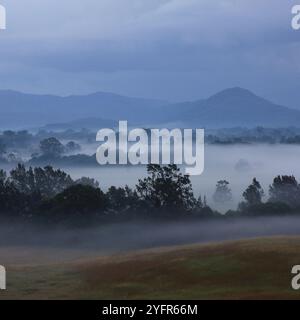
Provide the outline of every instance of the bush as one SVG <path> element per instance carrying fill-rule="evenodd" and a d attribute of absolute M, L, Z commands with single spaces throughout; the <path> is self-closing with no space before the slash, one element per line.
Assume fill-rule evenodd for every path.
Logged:
<path fill-rule="evenodd" d="M 107 207 L 107 200 L 105 194 L 98 188 L 94 188 L 88 185 L 82 185 L 78 184 L 80 185 L 75 185 L 68 188 L 61 193 L 57 195 L 53 198 L 43 203 L 41 209 L 49 214 L 51 218 L 56 218 L 60 216 L 64 219 L 69 218 L 76 220 L 78 218 L 87 218 L 93 216 L 98 216 L 104 213 L 104 212 Z"/>
<path fill-rule="evenodd" d="M 251 206 L 247 205 L 243 206 L 243 204 L 240 205 L 240 214 L 246 216 L 276 216 L 285 215 L 293 213 L 293 209 L 288 205 L 284 203 L 278 202 L 266 202 L 268 203 L 264 203 L 256 204 Z"/>

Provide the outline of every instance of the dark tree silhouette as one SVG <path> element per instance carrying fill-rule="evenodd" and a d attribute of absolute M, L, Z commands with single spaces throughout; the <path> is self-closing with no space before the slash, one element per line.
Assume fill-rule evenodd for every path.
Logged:
<path fill-rule="evenodd" d="M 40 149 L 42 153 L 44 156 L 53 157 L 57 157 L 61 155 L 64 151 L 64 147 L 59 140 L 53 137 L 42 140 L 40 143 Z"/>
<path fill-rule="evenodd" d="M 99 188 L 99 182 L 92 178 L 86 177 L 81 177 L 81 178 L 76 180 L 75 183 L 75 184 L 79 184 L 93 187 L 95 188 Z"/>
<path fill-rule="evenodd" d="M 103 213 L 107 207 L 107 200 L 105 194 L 98 188 L 94 188 L 90 186 L 84 185 L 75 185 L 68 188 L 61 193 L 57 195 L 53 198 L 47 201 L 42 207 L 54 215 L 60 214 L 64 217 L 70 217 L 75 220 L 79 217 L 88 217 L 89 214 L 99 215 Z"/>
<path fill-rule="evenodd" d="M 139 201 L 137 193 L 131 189 L 127 186 L 124 188 L 116 188 L 115 186 L 111 186 L 106 194 L 106 195 L 109 202 L 109 208 L 114 211 L 117 212 L 123 212 L 129 210 L 134 210 L 137 208 Z"/>
<path fill-rule="evenodd" d="M 3 157 L 6 152 L 6 147 L 5 143 L 1 140 L 0 141 L 0 157 Z"/>
<path fill-rule="evenodd" d="M 16 169 L 12 170 L 10 173 L 10 179 L 14 186 L 21 192 L 25 194 L 40 193 L 44 197 L 52 197 L 61 192 L 68 187 L 74 184 L 74 183 L 70 176 L 61 170 L 55 170 L 52 166 L 47 166 L 44 168 L 38 168 L 32 169 L 31 167 L 27 170 L 24 165 L 19 164 Z"/>
<path fill-rule="evenodd" d="M 243 194 L 243 196 L 246 201 L 247 205 L 251 206 L 254 205 L 260 204 L 262 203 L 262 199 L 264 195 L 264 192 L 262 188 L 260 183 L 258 182 L 256 178 L 254 178 L 251 185 L 248 186 L 248 187 Z"/>
<path fill-rule="evenodd" d="M 285 203 L 293 207 L 296 207 L 300 205 L 300 188 L 298 183 L 295 177 L 294 176 L 290 176 L 284 175 L 286 176 L 278 176 L 273 180 L 273 184 L 271 185 L 269 189 L 270 199 L 271 202 L 280 202 Z"/>
<path fill-rule="evenodd" d="M 154 164 L 149 164 L 147 170 L 149 177 L 139 181 L 139 183 L 136 187 L 138 195 L 150 208 L 163 209 L 167 210 L 171 212 L 183 210 L 192 210 L 196 201 L 194 197 L 191 182 L 189 176 L 182 174 L 177 166 L 175 165 L 162 166 Z"/>
<path fill-rule="evenodd" d="M 73 141 L 68 142 L 65 146 L 65 151 L 70 152 L 80 151 L 81 150 L 81 146 Z"/>

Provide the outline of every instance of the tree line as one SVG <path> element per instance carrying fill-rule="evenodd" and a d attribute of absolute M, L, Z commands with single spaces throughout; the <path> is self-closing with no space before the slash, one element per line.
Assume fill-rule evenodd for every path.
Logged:
<path fill-rule="evenodd" d="M 20 164 L 8 174 L 0 169 L 0 217 L 7 219 L 23 219 L 31 221 L 51 222 L 90 223 L 97 220 L 108 221 L 135 219 L 209 219 L 244 216 L 295 214 L 300 213 L 300 186 L 294 176 L 279 176 L 275 178 L 269 189 L 269 197 L 267 201 L 263 202 L 265 194 L 258 180 L 254 178 L 252 182 L 243 193 L 243 200 L 235 211 L 231 210 L 224 215 L 210 208 L 205 197 L 195 197 L 189 176 L 182 174 L 176 165 L 163 166 L 151 164 L 147 167 L 147 177 L 140 179 L 134 188 L 112 186 L 105 193 L 100 187 L 98 182 L 86 176 L 74 181 L 68 174 L 61 170 L 50 166 L 31 168 Z M 216 191 L 213 197 L 215 202 L 224 203 L 231 200 L 231 191 L 227 180 L 220 180 L 217 184 Z"/>

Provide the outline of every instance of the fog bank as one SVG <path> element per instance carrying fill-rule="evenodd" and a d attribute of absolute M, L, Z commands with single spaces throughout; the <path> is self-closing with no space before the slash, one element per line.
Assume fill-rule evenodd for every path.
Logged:
<path fill-rule="evenodd" d="M 0 248 L 18 247 L 18 246 L 42 249 L 51 250 L 67 249 L 78 253 L 78 250 L 84 256 L 90 253 L 100 255 L 112 254 L 157 247 L 199 243 L 217 242 L 221 241 L 257 237 L 273 236 L 300 235 L 300 218 L 296 217 L 276 217 L 272 218 L 255 218 L 249 219 L 243 218 L 230 220 L 206 221 L 173 222 L 165 223 L 149 223 L 115 224 L 89 228 L 79 229 L 67 229 L 59 228 L 48 230 L 35 226 L 27 226 L 2 224 L 0 227 Z"/>

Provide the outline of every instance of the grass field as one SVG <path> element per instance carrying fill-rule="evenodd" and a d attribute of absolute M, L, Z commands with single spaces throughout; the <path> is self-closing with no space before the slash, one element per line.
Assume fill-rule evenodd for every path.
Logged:
<path fill-rule="evenodd" d="M 291 289 L 291 269 L 293 265 L 300 264 L 300 237 L 275 237 L 204 245 L 195 245 L 165 248 L 97 258 L 86 257 L 73 259 L 63 259 L 63 253 L 57 261 L 55 252 L 43 252 L 45 259 L 35 253 L 40 259 L 27 260 L 26 250 L 15 248 L 6 252 L 16 252 L 20 249 L 19 259 L 16 264 L 13 256 L 4 255 L 4 249 L 0 249 L 1 259 L 6 260 L 8 278 L 7 291 L 0 292 L 0 299 L 160 299 L 300 299 L 300 293 Z"/>

